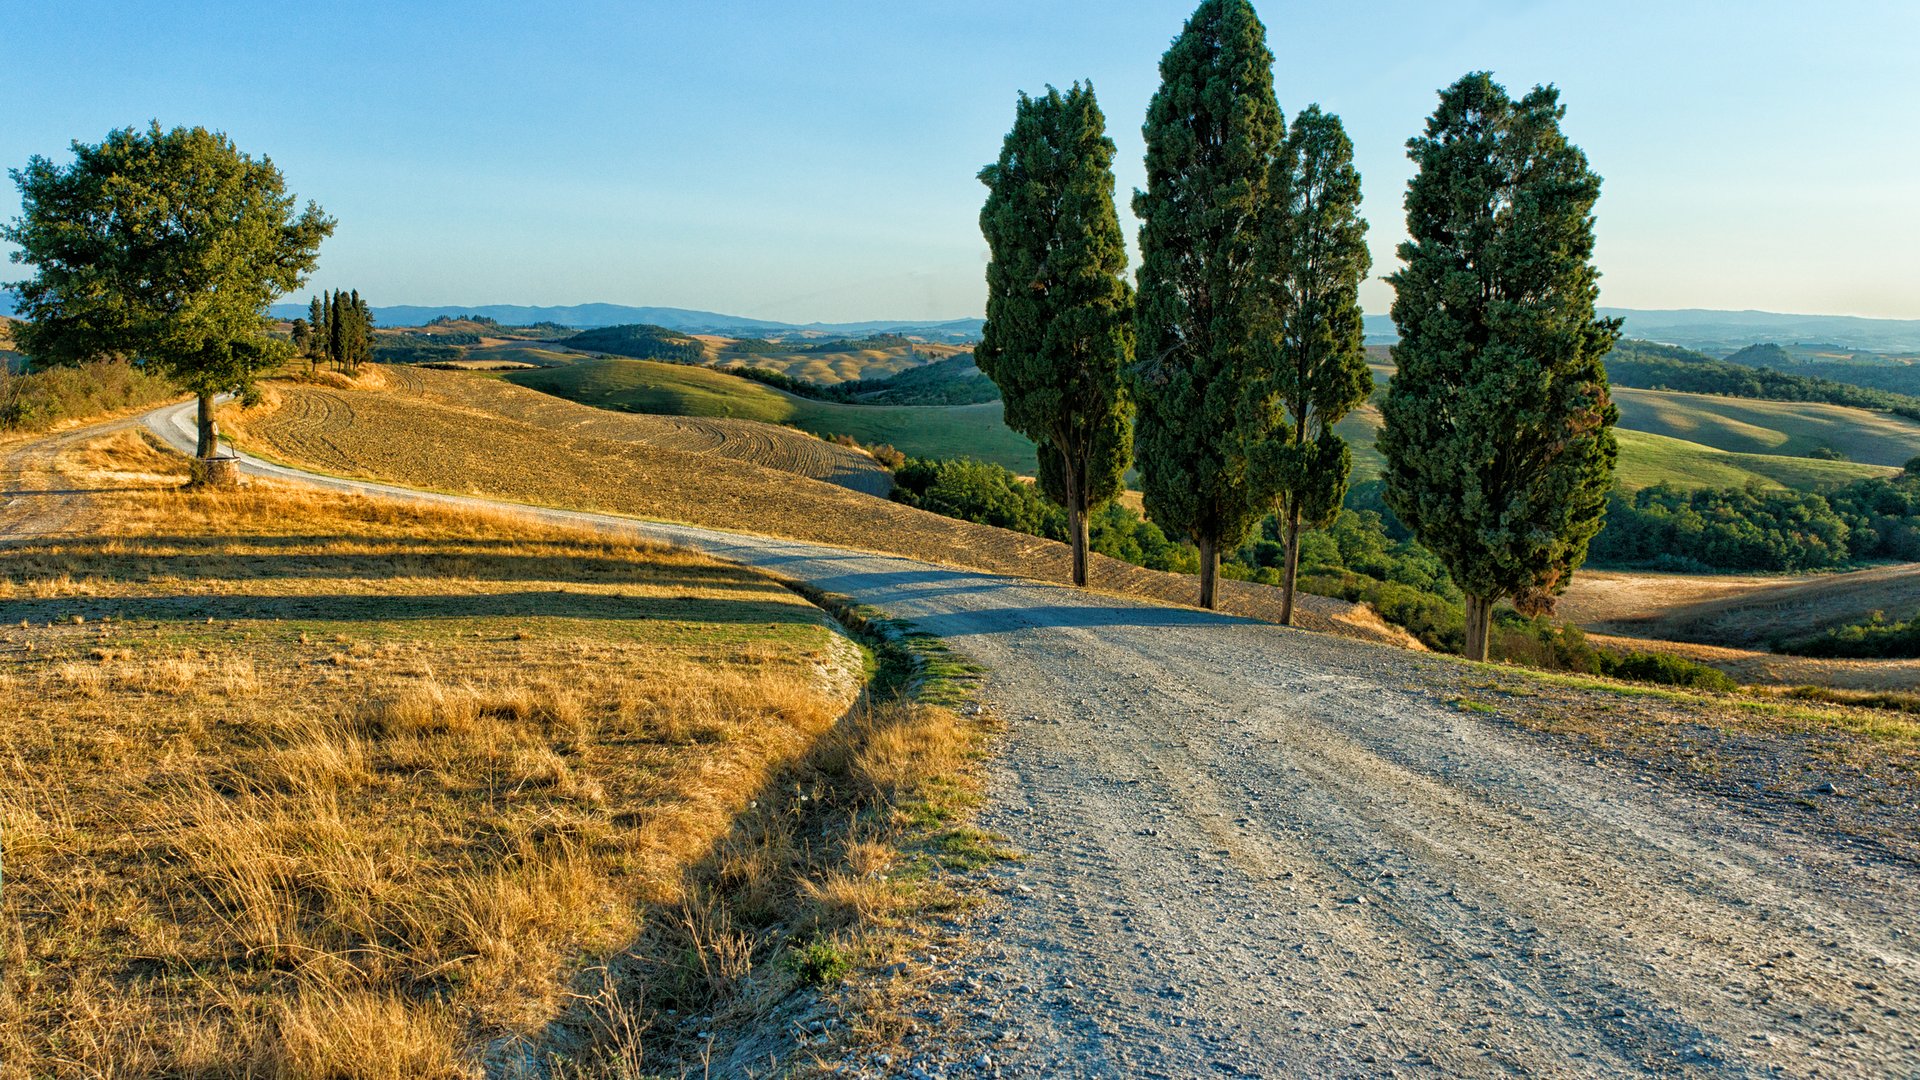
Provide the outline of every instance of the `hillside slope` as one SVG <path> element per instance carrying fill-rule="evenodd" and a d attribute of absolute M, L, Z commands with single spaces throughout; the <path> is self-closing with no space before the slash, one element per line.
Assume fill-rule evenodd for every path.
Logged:
<path fill-rule="evenodd" d="M 493 380 L 416 367 L 388 366 L 377 370 L 394 387 L 444 406 L 477 408 L 541 427 L 690 454 L 736 460 L 883 497 L 891 491 L 891 475 L 867 454 L 754 418 L 708 417 L 696 415 L 624 414 L 586 407 L 552 396 L 517 392 Z M 346 417 L 331 417 L 329 411 L 353 410 L 346 400 L 323 390 L 298 399 L 298 406 L 315 412 L 306 422 L 320 429 L 351 422 Z"/>
<path fill-rule="evenodd" d="M 1767 401 L 1698 394 L 1616 387 L 1612 390 L 1623 428 L 1685 440 L 1728 452 L 1803 457 L 1819 447 L 1837 451 L 1853 462 L 1897 467 L 1920 454 L 1920 423 L 1888 413 L 1822 403 Z"/>
<path fill-rule="evenodd" d="M 610 437 L 591 418 L 605 414 L 493 379 L 450 372 L 405 372 L 390 390 L 335 390 L 281 382 L 258 409 L 227 412 L 226 427 L 242 447 L 336 475 L 369 477 L 436 491 L 483 494 L 519 502 L 618 513 L 892 553 L 953 566 L 1064 583 L 1069 577 L 1070 553 L 1064 544 L 935 515 L 832 485 L 726 458 L 706 457 Z M 1175 603 L 1191 603 L 1197 590 L 1192 577 L 1147 570 L 1096 555 L 1092 577 L 1098 588 Z M 1303 625 L 1371 639 L 1405 643 L 1408 639 L 1361 606 L 1319 597 L 1301 597 Z M 1277 618 L 1279 590 L 1242 582 L 1221 582 L 1224 609 L 1257 618 Z"/>

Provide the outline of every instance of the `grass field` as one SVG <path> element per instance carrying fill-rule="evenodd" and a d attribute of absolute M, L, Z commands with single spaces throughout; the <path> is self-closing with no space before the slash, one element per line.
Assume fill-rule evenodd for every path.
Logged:
<path fill-rule="evenodd" d="M 748 801 L 842 716 L 862 680 L 860 652 L 819 610 L 763 576 L 686 553 L 610 542 L 497 517 L 418 510 L 262 485 L 236 494 L 178 494 L 184 462 L 126 433 L 62 463 L 71 487 L 90 491 L 87 512 L 59 536 L 10 543 L 0 591 L 11 624 L 0 636 L 0 798 L 7 889 L 1 909 L 0 1075 L 468 1076 L 473 1048 L 492 1037 L 532 1037 L 569 1006 L 568 977 L 582 964 L 645 941 L 647 913 L 700 905 L 687 873 L 716 852 Z"/>
<path fill-rule="evenodd" d="M 1616 391 L 1621 407 L 1619 482 L 1628 491 L 1663 482 L 1691 488 L 1747 485 L 1812 489 L 1883 474 L 1920 452 L 1920 424 L 1864 410 L 1814 404 L 1767 402 L 1622 388 Z M 819 434 L 847 434 L 866 443 L 890 443 L 911 455 L 944 457 L 974 456 L 1028 475 L 1034 470 L 1032 445 L 999 422 L 999 403 L 954 407 L 874 407 L 815 402 L 702 367 L 623 360 L 590 360 L 534 371 L 517 371 L 505 376 L 519 385 L 598 407 L 644 413 L 741 418 L 790 425 Z M 1337 429 L 1353 448 L 1355 481 L 1376 478 L 1383 463 L 1374 444 L 1380 414 L 1369 404 L 1343 420 Z M 1855 460 L 1840 463 L 1802 456 L 1819 445 L 1838 450 Z"/>
<path fill-rule="evenodd" d="M 599 408 L 698 417 L 726 417 L 789 425 L 820 435 L 846 434 L 866 444 L 888 443 L 913 456 L 974 457 L 1029 475 L 1035 467 L 1033 444 L 1004 425 L 999 402 L 962 406 L 864 406 L 812 401 L 706 367 L 633 360 L 586 360 L 565 366 L 510 373 L 505 377 L 516 384 Z"/>
<path fill-rule="evenodd" d="M 1777 402 L 1616 387 L 1612 393 L 1621 413 L 1620 427 L 1650 434 L 1662 435 L 1734 453 L 1802 457 L 1820 447 L 1842 452 L 1851 462 L 1899 467 L 1920 453 L 1920 423 L 1889 414 L 1817 403 Z"/>

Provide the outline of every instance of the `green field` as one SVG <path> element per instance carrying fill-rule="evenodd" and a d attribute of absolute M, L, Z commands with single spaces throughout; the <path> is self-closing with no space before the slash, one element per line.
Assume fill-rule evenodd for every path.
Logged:
<path fill-rule="evenodd" d="M 620 359 L 594 359 L 557 367 L 512 372 L 504 377 L 516 384 L 593 406 L 634 412 L 711 417 L 731 417 L 787 425 L 820 435 L 846 434 L 864 443 L 888 443 L 915 457 L 976 457 L 1028 475 L 1035 469 L 1034 445 L 1004 425 L 999 401 L 967 406 L 883 406 L 849 405 L 809 400 L 706 367 Z"/>

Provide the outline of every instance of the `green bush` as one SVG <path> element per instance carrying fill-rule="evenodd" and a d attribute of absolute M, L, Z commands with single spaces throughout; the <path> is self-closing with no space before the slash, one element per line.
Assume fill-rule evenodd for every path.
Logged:
<path fill-rule="evenodd" d="M 1863 621 L 1829 630 L 1813 639 L 1778 644 L 1779 650 L 1808 656 L 1834 658 L 1890 659 L 1920 657 L 1920 620 L 1889 621 L 1881 611 L 1873 611 Z"/>
<path fill-rule="evenodd" d="M 1615 678 L 1680 686 L 1713 691 L 1732 691 L 1738 689 L 1738 683 L 1725 673 L 1711 666 L 1668 654 L 1647 652 L 1630 652 L 1618 654 L 1602 650 L 1599 654 L 1601 658 L 1601 674 Z"/>
<path fill-rule="evenodd" d="M 65 422 L 143 406 L 156 405 L 180 395 L 169 382 L 134 365 L 120 361 L 94 361 L 76 365 L 51 367 L 22 374 L 0 373 L 0 431 L 40 431 Z"/>
<path fill-rule="evenodd" d="M 895 472 L 894 500 L 947 516 L 1057 540 L 1066 539 L 1065 515 L 1061 508 L 1047 501 L 1034 485 L 1001 466 L 969 459 L 929 459 L 907 458 Z"/>
<path fill-rule="evenodd" d="M 787 954 L 787 964 L 802 985 L 818 988 L 830 987 L 842 981 L 851 971 L 851 961 L 840 948 L 828 941 L 815 941 Z"/>

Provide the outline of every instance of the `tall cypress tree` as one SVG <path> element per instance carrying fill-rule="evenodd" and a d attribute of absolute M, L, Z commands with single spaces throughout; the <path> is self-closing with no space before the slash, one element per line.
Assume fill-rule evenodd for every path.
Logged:
<path fill-rule="evenodd" d="M 310 370 L 324 350 L 324 344 L 327 340 L 326 313 L 325 301 L 320 296 L 310 297 L 308 338 L 304 352 L 310 363 Z"/>
<path fill-rule="evenodd" d="M 1373 383 L 1366 361 L 1358 288 L 1372 264 L 1365 242 L 1366 224 L 1359 216 L 1361 184 L 1352 160 L 1352 146 L 1338 118 L 1312 106 L 1295 117 L 1270 183 L 1272 209 L 1265 237 L 1271 287 L 1275 294 L 1270 378 L 1255 407 L 1262 429 L 1277 432 L 1255 451 L 1255 462 L 1278 483 L 1286 549 L 1281 623 L 1292 624 L 1300 528 L 1326 526 L 1342 506 L 1351 470 L 1351 452 L 1332 427 L 1369 396 Z"/>
<path fill-rule="evenodd" d="M 347 338 L 348 360 L 349 369 L 356 371 L 370 356 L 371 320 L 369 308 L 361 299 L 355 289 L 350 294 L 348 299 L 351 316 Z"/>
<path fill-rule="evenodd" d="M 1262 366 L 1255 347 L 1261 328 L 1271 324 L 1270 291 L 1259 287 L 1259 240 L 1267 207 L 1269 174 L 1279 154 L 1285 127 L 1274 94 L 1265 30 L 1247 0 L 1204 0 L 1161 60 L 1161 86 L 1152 100 L 1144 128 L 1148 188 L 1135 194 L 1133 210 L 1142 223 L 1136 326 L 1139 358 L 1130 380 L 1138 413 L 1135 444 L 1148 515 L 1165 528 L 1187 534 L 1201 550 L 1200 605 L 1214 607 L 1219 551 L 1238 545 L 1272 505 L 1277 492 L 1270 480 L 1248 467 L 1246 434 L 1239 426 Z"/>
<path fill-rule="evenodd" d="M 1013 127 L 997 161 L 978 174 L 990 190 L 979 221 L 993 255 L 987 269 L 987 320 L 975 357 L 980 368 L 1001 388 L 1007 424 L 1039 443 L 1039 473 L 1043 491 L 1067 510 L 1074 585 L 1088 583 L 1087 515 L 1119 494 L 1131 454 L 1128 407 L 1119 380 L 1132 355 L 1132 313 L 1124 241 L 1114 204 L 1113 145 L 1091 86 L 1077 83 L 1065 95 L 1051 87 L 1043 98 L 1020 95 Z"/>
<path fill-rule="evenodd" d="M 1444 90 L 1424 133 L 1407 144 L 1417 170 L 1405 196 L 1410 239 L 1401 245 L 1392 311 L 1400 336 L 1379 445 L 1387 460 L 1387 502 L 1418 539 L 1442 559 L 1467 597 L 1466 656 L 1485 660 L 1493 605 L 1508 597 L 1524 610 L 1547 610 L 1581 561 L 1602 520 L 1616 456 L 1613 404 L 1601 359 L 1619 335 L 1619 322 L 1595 317 L 1598 271 L 1592 266 L 1594 210 L 1602 182 L 1559 128 L 1565 111 L 1553 87 L 1537 87 L 1517 103 L 1486 73 L 1477 71 Z"/>
<path fill-rule="evenodd" d="M 326 311 L 327 317 L 326 358 L 336 365 L 341 365 L 344 352 L 343 322 L 340 302 L 343 295 L 337 290 L 328 297 Z"/>

